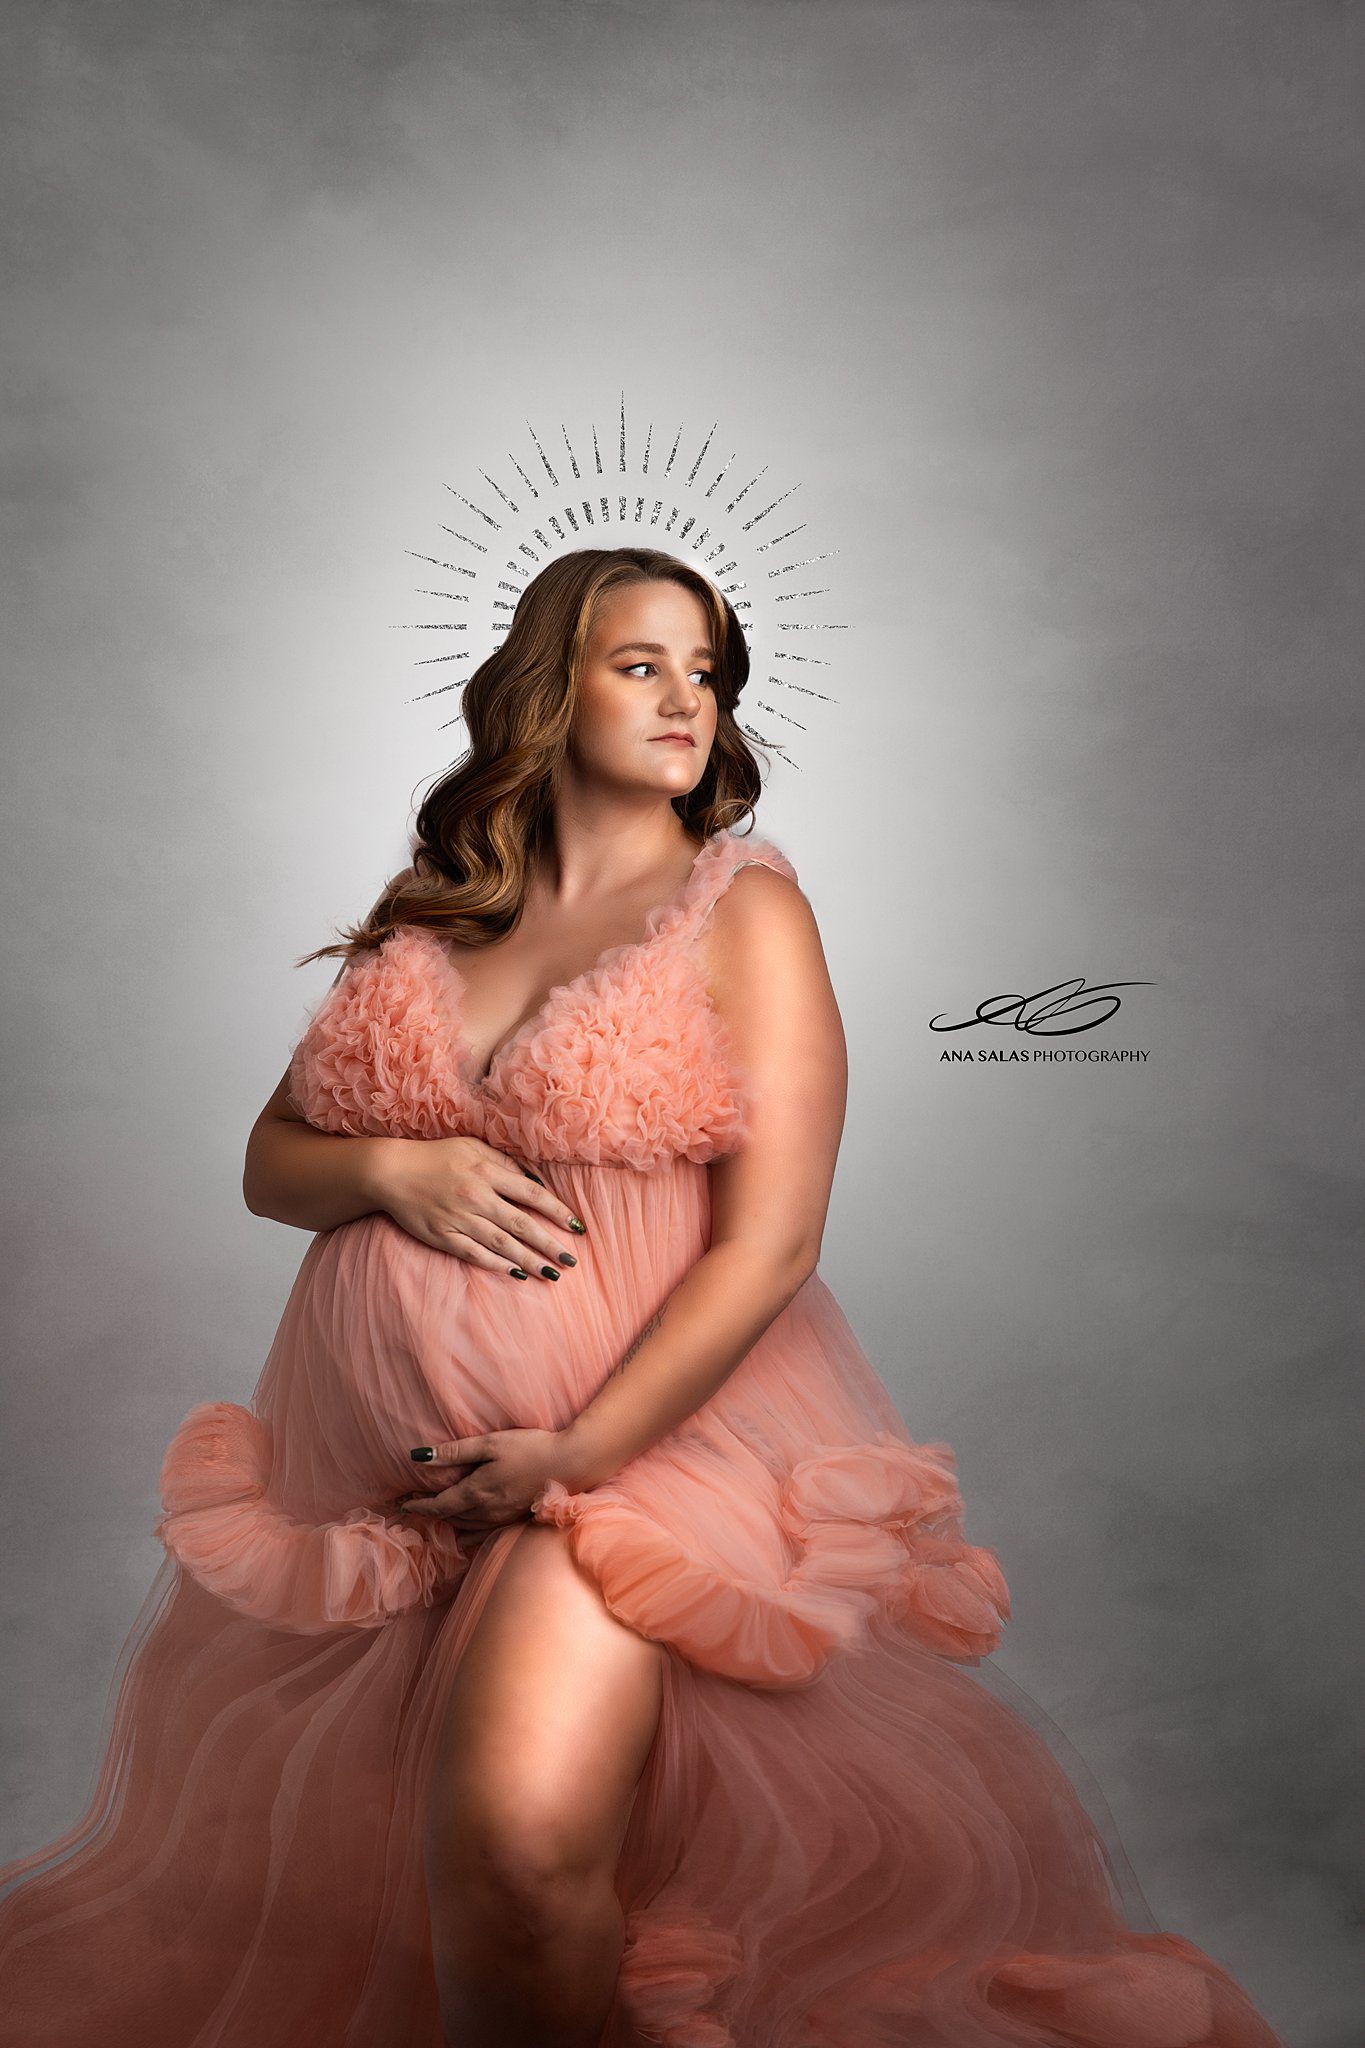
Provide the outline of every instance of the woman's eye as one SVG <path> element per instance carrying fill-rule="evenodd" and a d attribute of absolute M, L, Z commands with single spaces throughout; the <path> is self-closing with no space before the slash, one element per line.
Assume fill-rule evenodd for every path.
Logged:
<path fill-rule="evenodd" d="M 635 674 L 645 671 L 652 671 L 655 664 L 644 662 L 628 666 L 623 672 L 630 674 Z M 710 670 L 699 670 L 691 672 L 693 676 L 701 679 L 709 686 L 714 678 Z"/>

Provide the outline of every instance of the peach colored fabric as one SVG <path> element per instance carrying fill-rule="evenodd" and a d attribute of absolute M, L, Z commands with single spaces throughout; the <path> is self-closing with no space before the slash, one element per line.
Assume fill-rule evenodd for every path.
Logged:
<path fill-rule="evenodd" d="M 187 1416 L 165 1456 L 159 1529 L 169 1556 L 129 1643 L 101 1783 L 90 1811 L 65 1838 L 8 1870 L 0 1913 L 0 2048 L 441 2048 L 420 1857 L 426 1788 L 449 1679 L 522 1525 L 471 1542 L 445 1523 L 402 1524 L 387 1504 L 432 1477 L 409 1462 L 410 1445 L 507 1426 L 559 1427 L 579 1411 L 709 1242 L 709 1162 L 743 1141 L 744 1079 L 705 986 L 697 940 L 717 896 L 747 861 L 796 874 L 771 841 L 725 833 L 710 841 L 639 943 L 617 947 L 551 997 L 476 1080 L 461 1041 L 461 976 L 437 938 L 408 926 L 352 966 L 307 1022 L 290 1061 L 293 1100 L 318 1129 L 424 1138 L 470 1130 L 535 1169 L 588 1223 L 576 1273 L 557 1287 L 519 1285 L 421 1245 L 381 1214 L 315 1236 L 306 1251 L 250 1407 L 210 1400 Z M 973 1671 L 997 1644 L 1010 1602 L 998 1559 L 967 1539 L 951 1449 L 915 1441 L 818 1272 L 695 1416 L 599 1488 L 545 1487 L 534 1512 L 567 1530 L 574 1555 L 616 1615 L 667 1649 L 661 1726 L 634 1804 L 618 1876 L 628 1935 L 607 2048 L 988 2048 L 1277 2048 L 1276 2038 L 1225 1971 L 1178 1935 L 1131 1924 L 1104 1837 L 1049 1745 Z"/>

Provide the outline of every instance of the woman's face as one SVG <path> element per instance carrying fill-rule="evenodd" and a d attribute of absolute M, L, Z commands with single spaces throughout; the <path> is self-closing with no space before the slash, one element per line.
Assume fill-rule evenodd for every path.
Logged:
<path fill-rule="evenodd" d="M 621 788 L 656 791 L 671 798 L 692 791 L 705 771 L 719 713 L 712 683 L 716 651 L 705 606 L 692 591 L 671 581 L 651 580 L 615 587 L 601 600 L 586 651 L 570 750 L 578 771 Z"/>

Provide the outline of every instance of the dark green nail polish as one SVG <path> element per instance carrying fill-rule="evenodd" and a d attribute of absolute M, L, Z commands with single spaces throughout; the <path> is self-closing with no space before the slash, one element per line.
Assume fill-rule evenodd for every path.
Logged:
<path fill-rule="evenodd" d="M 570 1230 L 578 1234 L 586 1234 L 586 1227 L 577 1217 L 570 1219 L 569 1226 Z"/>
<path fill-rule="evenodd" d="M 560 1251 L 557 1256 L 561 1264 L 567 1266 L 576 1266 L 577 1262 L 575 1256 L 565 1251 Z"/>
<path fill-rule="evenodd" d="M 522 1280 L 529 1279 L 530 1276 L 528 1272 L 518 1266 L 514 1266 L 509 1269 L 512 1276 Z"/>
<path fill-rule="evenodd" d="M 411 1450 L 410 1457 L 415 1462 L 430 1462 L 434 1460 L 434 1448 L 429 1446 L 421 1446 Z"/>
<path fill-rule="evenodd" d="M 537 1184 L 543 1186 L 545 1185 L 544 1181 L 538 1176 L 526 1169 L 522 1169 L 524 1175 L 532 1180 Z"/>
<path fill-rule="evenodd" d="M 542 1277 L 549 1279 L 556 1280 L 560 1277 L 557 1269 L 548 1265 L 544 1265 L 540 1270 Z"/>

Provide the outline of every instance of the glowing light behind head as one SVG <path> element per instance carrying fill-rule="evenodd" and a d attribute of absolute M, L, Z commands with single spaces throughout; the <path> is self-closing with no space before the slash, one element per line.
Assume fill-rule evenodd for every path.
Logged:
<path fill-rule="evenodd" d="M 816 548 L 795 498 L 800 483 L 780 489 L 767 479 L 769 466 L 736 468 L 735 451 L 719 464 L 715 422 L 691 455 L 684 428 L 657 440 L 652 422 L 632 451 L 622 393 L 618 422 L 608 443 L 594 422 L 575 442 L 562 422 L 548 450 L 528 419 L 529 449 L 508 452 L 502 479 L 481 469 L 470 493 L 445 484 L 456 508 L 440 526 L 439 553 L 407 549 L 409 555 L 435 573 L 417 593 L 458 613 L 402 624 L 396 631 L 462 637 L 462 644 L 417 658 L 415 667 L 460 665 L 462 673 L 407 701 L 422 702 L 457 689 L 507 634 L 522 590 L 550 559 L 583 547 L 649 546 L 669 552 L 705 576 L 730 600 L 751 653 L 748 691 L 776 735 L 739 720 L 746 735 L 794 766 L 791 735 L 807 733 L 813 705 L 839 702 L 823 685 L 833 665 L 822 636 L 850 628 L 804 615 L 809 604 L 831 594 L 821 566 L 839 551 Z"/>

